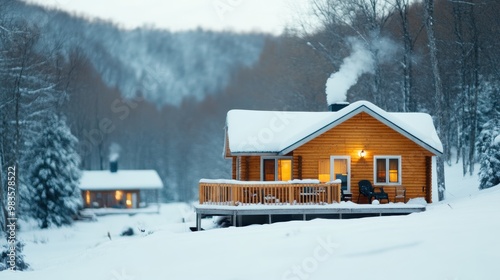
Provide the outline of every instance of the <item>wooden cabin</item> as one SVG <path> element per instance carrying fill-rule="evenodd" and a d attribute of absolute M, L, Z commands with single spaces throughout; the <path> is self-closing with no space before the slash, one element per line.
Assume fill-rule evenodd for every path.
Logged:
<path fill-rule="evenodd" d="M 157 204 L 159 201 L 159 191 L 163 188 L 163 184 L 158 174 L 155 170 L 118 170 L 113 168 L 110 170 L 100 170 L 84 171 L 80 183 L 80 187 L 85 208 L 104 208 L 127 209 L 145 208 L 149 204 Z"/>
<path fill-rule="evenodd" d="M 339 179 L 345 192 L 352 193 L 353 202 L 368 203 L 368 199 L 363 196 L 359 197 L 358 182 L 362 180 L 369 180 L 373 186 L 381 186 L 389 195 L 389 201 L 394 202 L 396 187 L 404 187 L 406 194 L 405 202 L 412 198 L 424 198 L 428 203 L 432 202 L 432 157 L 441 154 L 443 149 L 430 115 L 423 113 L 389 113 L 367 101 L 360 101 L 342 106 L 338 111 L 316 112 L 295 112 L 232 110 L 228 112 L 225 130 L 224 156 L 232 161 L 232 179 L 238 182 L 309 180 L 313 179 L 321 183 L 329 182 Z M 202 181 L 200 185 L 200 204 L 206 202 L 207 195 L 202 190 L 206 183 Z"/>

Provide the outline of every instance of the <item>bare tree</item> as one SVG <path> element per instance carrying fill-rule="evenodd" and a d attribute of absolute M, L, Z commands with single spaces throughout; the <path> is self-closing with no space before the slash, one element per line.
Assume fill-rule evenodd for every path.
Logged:
<path fill-rule="evenodd" d="M 0 161 L 2 172 L 6 167 L 10 171 L 14 170 L 16 172 L 8 178 L 1 176 L 0 206 L 2 210 L 2 219 L 0 219 L 0 227 L 5 231 L 9 223 L 9 231 L 16 230 L 17 226 L 12 221 L 20 213 L 20 209 L 27 202 L 20 197 L 26 194 L 24 172 L 19 172 L 29 166 L 22 161 L 26 151 L 25 147 L 29 141 L 27 137 L 37 125 L 37 120 L 43 120 L 43 114 L 40 105 L 53 90 L 53 86 L 45 80 L 45 73 L 39 73 L 45 68 L 44 61 L 35 51 L 35 45 L 39 37 L 38 30 L 23 22 L 19 23 L 10 22 L 8 25 L 4 25 L 0 37 L 1 52 L 0 81 L 3 92 L 0 101 L 0 105 L 2 109 L 0 129 L 3 133 L 0 142 Z M 10 248 L 16 248 L 16 261 L 14 266 L 16 270 L 22 270 L 28 267 L 24 262 L 22 251 L 23 243 L 13 239 L 9 239 L 9 235 L 5 234 Z M 7 195 L 4 190 L 9 190 Z M 9 188 L 5 187 L 8 183 Z"/>
<path fill-rule="evenodd" d="M 416 104 L 414 99 L 412 95 L 412 83 L 413 45 L 413 39 L 410 33 L 409 11 L 410 5 L 410 0 L 395 0 L 394 4 L 396 11 L 400 17 L 401 23 L 402 39 L 404 48 L 402 65 L 403 71 L 403 105 L 402 109 L 406 112 L 411 112 L 416 111 Z"/>
<path fill-rule="evenodd" d="M 434 29 L 434 0 L 425 0 L 424 4 L 425 6 L 425 12 L 424 21 L 427 33 L 432 72 L 433 74 L 435 93 L 435 109 L 434 107 L 436 127 L 438 134 L 442 141 L 446 145 L 447 141 L 443 141 L 448 136 L 444 132 L 444 111 L 445 109 L 443 105 L 444 102 L 441 76 L 439 68 L 438 51 Z M 445 200 L 445 177 L 444 164 L 446 157 L 446 150 L 444 154 L 437 157 L 437 171 L 438 197 L 439 201 Z"/>
<path fill-rule="evenodd" d="M 477 112 L 479 91 L 480 86 L 479 61 L 480 52 L 478 28 L 476 23 L 475 6 L 477 1 L 452 1 L 454 21 L 454 28 L 456 39 L 456 45 L 459 50 L 459 57 L 458 62 L 459 66 L 460 86 L 460 90 L 459 94 L 461 119 L 459 123 L 458 152 L 462 154 L 463 175 L 468 171 L 471 175 L 474 171 L 475 155 L 475 145 L 478 122 Z"/>
<path fill-rule="evenodd" d="M 343 47 L 331 49 L 329 54 L 330 60 L 334 62 L 334 68 L 339 69 L 341 58 L 343 51 L 350 49 L 351 38 L 355 38 L 363 43 L 366 48 L 371 52 L 374 61 L 373 78 L 367 91 L 371 93 L 370 99 L 374 100 L 376 104 L 386 104 L 385 95 L 381 94 L 383 78 L 380 58 L 381 56 L 381 50 L 378 44 L 382 41 L 384 27 L 391 16 L 394 10 L 389 2 L 385 0 L 329 0 L 325 1 L 315 0 L 313 3 L 315 15 L 322 21 L 325 28 L 330 36 L 330 41 L 339 41 L 343 43 Z M 315 49 L 325 52 L 323 46 L 318 44 L 322 48 L 315 46 Z"/>

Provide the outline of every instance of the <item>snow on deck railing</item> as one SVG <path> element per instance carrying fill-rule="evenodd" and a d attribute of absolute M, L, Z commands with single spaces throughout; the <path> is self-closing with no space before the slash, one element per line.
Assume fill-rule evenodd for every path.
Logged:
<path fill-rule="evenodd" d="M 292 204 L 297 204 L 301 205 L 306 204 L 328 204 L 335 203 L 340 201 L 340 180 L 324 183 L 320 183 L 319 180 L 313 179 L 282 181 L 244 181 L 224 179 L 201 179 L 199 183 L 199 200 L 200 204 L 226 205 L 238 206 L 236 205 L 263 204 L 277 205 Z"/>

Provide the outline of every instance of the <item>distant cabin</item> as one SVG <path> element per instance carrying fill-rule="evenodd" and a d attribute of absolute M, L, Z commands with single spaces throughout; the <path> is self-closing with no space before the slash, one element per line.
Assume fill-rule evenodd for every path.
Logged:
<path fill-rule="evenodd" d="M 323 183 L 341 179 L 343 191 L 353 193 L 353 200 L 358 201 L 358 181 L 367 180 L 375 186 L 383 187 L 389 194 L 390 200 L 394 201 L 396 187 L 400 186 L 406 189 L 406 200 L 421 197 L 430 203 L 432 199 L 432 157 L 442 154 L 443 148 L 430 115 L 423 113 L 396 113 L 388 112 L 367 101 L 359 101 L 351 104 L 337 104 L 325 112 L 295 112 L 273 111 L 235 110 L 228 111 L 226 122 L 224 156 L 232 161 L 232 179 L 240 181 L 283 181 L 313 179 Z M 359 202 L 367 203 L 366 198 L 361 197 Z"/>
<path fill-rule="evenodd" d="M 155 170 L 112 170 L 99 170 L 97 171 L 84 171 L 81 179 L 80 188 L 82 195 L 85 208 L 112 208 L 131 209 L 147 207 L 150 204 L 155 204 L 159 203 L 159 193 L 163 186 L 162 180 Z"/>

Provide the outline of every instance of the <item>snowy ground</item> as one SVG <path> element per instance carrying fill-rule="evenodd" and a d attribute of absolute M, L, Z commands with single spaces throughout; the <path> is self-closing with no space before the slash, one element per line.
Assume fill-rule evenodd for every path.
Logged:
<path fill-rule="evenodd" d="M 460 167 L 447 169 L 447 201 L 429 205 L 426 212 L 404 216 L 366 218 L 362 219 L 297 221 L 237 228 L 213 229 L 194 233 L 189 231 L 189 226 L 194 226 L 194 215 L 191 208 L 184 204 L 163 205 L 159 214 L 120 215 L 99 217 L 97 222 L 78 222 L 73 227 L 60 229 L 38 230 L 25 225 L 18 237 L 26 242 L 25 255 L 33 270 L 28 272 L 0 272 L 0 280 L 27 280 L 82 279 L 102 280 L 209 279 L 439 279 L 446 280 L 479 279 L 498 279 L 498 261 L 500 257 L 500 218 L 500 186 L 484 191 L 477 191 L 477 177 L 462 178 Z M 125 226 L 134 227 L 136 236 L 123 237 L 119 235 Z M 212 226 L 211 220 L 205 220 L 203 225 L 206 229 Z M 141 234 L 138 229 L 145 229 Z"/>

